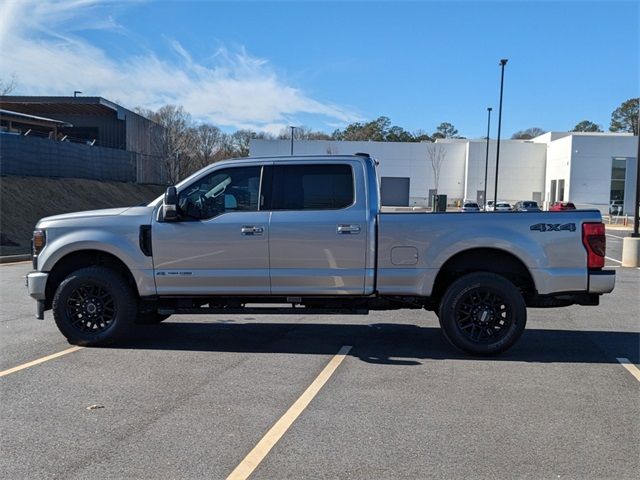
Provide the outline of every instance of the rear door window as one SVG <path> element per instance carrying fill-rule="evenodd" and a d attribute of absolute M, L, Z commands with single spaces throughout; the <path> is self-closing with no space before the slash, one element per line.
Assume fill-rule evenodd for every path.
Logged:
<path fill-rule="evenodd" d="M 273 170 L 273 178 L 271 198 L 271 210 L 332 210 L 345 208 L 354 203 L 354 185 L 353 172 L 350 165 L 342 164 L 321 164 L 317 165 L 276 165 Z"/>

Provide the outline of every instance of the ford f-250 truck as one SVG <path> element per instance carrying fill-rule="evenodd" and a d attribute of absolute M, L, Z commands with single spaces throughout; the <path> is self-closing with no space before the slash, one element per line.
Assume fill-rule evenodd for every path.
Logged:
<path fill-rule="evenodd" d="M 61 332 L 74 344 L 99 345 L 126 338 L 135 323 L 158 323 L 172 314 L 292 313 L 297 314 L 353 313 L 408 308 L 434 310 L 448 341 L 471 354 L 494 354 L 507 350 L 523 333 L 528 307 L 559 307 L 573 304 L 598 305 L 599 296 L 614 290 L 615 272 L 604 270 L 605 230 L 598 211 L 471 213 L 386 212 L 381 206 L 375 160 L 364 154 L 348 156 L 271 157 L 230 160 L 206 167 L 173 187 L 149 205 L 75 213 L 44 218 L 37 224 L 33 239 L 33 271 L 27 275 L 28 292 L 37 302 L 37 318 L 50 308 Z"/>

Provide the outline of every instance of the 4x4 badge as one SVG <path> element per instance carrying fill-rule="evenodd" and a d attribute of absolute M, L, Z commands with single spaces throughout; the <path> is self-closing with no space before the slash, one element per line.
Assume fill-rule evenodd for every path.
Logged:
<path fill-rule="evenodd" d="M 530 226 L 530 231 L 538 231 L 542 232 L 549 231 L 572 231 L 570 232 L 576 231 L 576 227 L 575 223 L 557 224 L 538 223 Z"/>

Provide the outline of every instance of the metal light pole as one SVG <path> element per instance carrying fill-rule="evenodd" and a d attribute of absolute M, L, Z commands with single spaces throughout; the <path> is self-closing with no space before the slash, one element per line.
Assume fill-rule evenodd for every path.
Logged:
<path fill-rule="evenodd" d="M 638 143 L 636 161 L 636 185 L 634 209 L 634 225 L 633 232 L 631 236 L 635 238 L 640 237 L 639 229 L 640 203 L 640 106 L 639 104 L 638 127 Z"/>
<path fill-rule="evenodd" d="M 490 129 L 490 121 L 492 108 L 487 106 L 488 118 L 487 125 L 486 148 L 485 171 L 484 182 L 483 205 L 483 210 L 486 211 L 487 197 L 487 184 L 488 162 L 489 149 Z"/>
<path fill-rule="evenodd" d="M 636 161 L 636 183 L 635 200 L 633 205 L 634 213 L 634 227 L 633 232 L 630 237 L 623 238 L 622 259 L 621 263 L 623 267 L 640 267 L 640 242 L 639 225 L 640 189 L 640 129 L 639 127 L 638 136 L 638 147 Z M 640 110 L 639 112 L 638 125 L 640 126 Z"/>
<path fill-rule="evenodd" d="M 291 129 L 291 140 L 290 151 L 290 155 L 293 156 L 294 135 L 294 131 L 296 127 L 292 126 L 288 127 Z"/>
<path fill-rule="evenodd" d="M 508 59 L 500 59 L 501 71 L 501 80 L 500 89 L 499 110 L 498 123 L 497 142 L 496 161 L 495 178 L 494 201 L 494 209 L 496 205 L 498 200 L 497 194 L 498 188 L 498 177 L 499 161 L 500 143 L 501 127 L 502 107 L 503 95 L 504 73 L 504 68 L 508 61 Z"/>

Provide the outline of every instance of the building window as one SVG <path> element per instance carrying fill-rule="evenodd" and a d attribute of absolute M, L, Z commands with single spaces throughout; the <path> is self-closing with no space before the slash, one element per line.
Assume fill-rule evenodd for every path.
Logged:
<path fill-rule="evenodd" d="M 557 180 L 551 180 L 550 191 L 550 202 L 552 203 L 556 201 L 556 200 Z"/>
<path fill-rule="evenodd" d="M 610 192 L 610 201 L 624 201 L 626 173 L 626 164 L 627 160 L 626 158 L 614 157 L 612 160 L 611 185 Z"/>
<path fill-rule="evenodd" d="M 564 195 L 565 180 L 563 179 L 559 179 L 558 182 L 558 194 L 557 201 L 561 202 L 565 200 Z"/>

